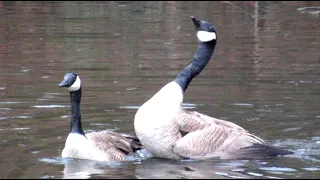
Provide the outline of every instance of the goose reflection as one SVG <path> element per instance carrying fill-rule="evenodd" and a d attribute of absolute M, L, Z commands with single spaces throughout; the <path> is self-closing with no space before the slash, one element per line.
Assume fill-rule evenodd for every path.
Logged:
<path fill-rule="evenodd" d="M 169 179 L 191 179 L 189 178 L 196 179 L 218 179 L 224 178 L 222 179 L 237 178 L 250 178 L 250 176 L 246 175 L 240 167 L 243 163 L 236 162 L 230 163 L 202 161 L 173 161 L 161 159 L 157 159 L 153 158 L 154 159 L 149 159 L 142 161 L 136 168 L 135 173 L 136 178 L 141 179 L 164 179 L 162 178 Z"/>
<path fill-rule="evenodd" d="M 102 176 L 108 178 L 125 178 L 125 177 L 118 176 L 122 174 L 123 174 L 124 168 L 123 170 L 124 165 L 122 163 L 118 162 L 109 162 L 107 163 L 94 161 L 90 160 L 76 159 L 69 159 L 71 160 L 66 163 L 65 164 L 63 172 L 63 178 L 66 179 L 84 179 L 93 178 L 98 176 Z"/>

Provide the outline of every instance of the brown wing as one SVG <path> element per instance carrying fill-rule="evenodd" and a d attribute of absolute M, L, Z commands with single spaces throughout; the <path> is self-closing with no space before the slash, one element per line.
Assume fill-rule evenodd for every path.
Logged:
<path fill-rule="evenodd" d="M 177 141 L 173 151 L 181 156 L 196 159 L 221 158 L 231 158 L 234 154 L 238 150 L 242 148 L 250 146 L 254 144 L 265 144 L 265 142 L 256 136 L 249 133 L 241 127 L 233 123 L 225 121 L 210 117 L 206 115 L 193 111 L 189 112 L 183 110 L 180 114 L 180 116 L 175 119 L 181 131 L 187 134 Z"/>
<path fill-rule="evenodd" d="M 246 131 L 246 130 L 239 126 L 231 122 L 230 122 L 223 120 L 218 119 L 208 116 L 204 114 L 199 113 L 195 111 L 190 111 L 182 110 L 178 117 L 176 118 L 181 130 L 187 132 L 192 132 L 196 130 L 202 129 L 208 126 L 213 125 L 217 125 L 233 129 Z"/>
<path fill-rule="evenodd" d="M 124 160 L 125 156 L 137 150 L 142 148 L 142 146 L 137 138 L 136 138 L 132 136 L 115 132 L 107 131 L 101 131 L 99 132 L 93 132 L 89 133 L 86 135 L 89 140 L 92 141 L 93 145 L 98 149 L 106 154 L 110 159 L 115 160 Z"/>

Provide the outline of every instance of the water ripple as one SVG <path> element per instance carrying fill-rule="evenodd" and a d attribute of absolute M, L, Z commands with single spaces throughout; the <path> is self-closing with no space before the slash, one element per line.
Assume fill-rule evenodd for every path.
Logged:
<path fill-rule="evenodd" d="M 258 169 L 269 171 L 274 171 L 289 172 L 293 172 L 298 171 L 296 169 L 285 167 L 261 167 Z"/>
<path fill-rule="evenodd" d="M 59 157 L 55 157 L 53 158 L 42 158 L 38 159 L 38 161 L 51 164 L 58 164 L 56 165 L 61 164 L 65 164 L 73 159 Z"/>
<path fill-rule="evenodd" d="M 295 131 L 302 129 L 302 127 L 294 127 L 292 128 L 287 128 L 283 130 L 284 132 Z"/>
<path fill-rule="evenodd" d="M 249 175 L 260 177 L 263 176 L 262 174 L 253 172 L 248 172 Z"/>
<path fill-rule="evenodd" d="M 18 118 L 23 119 L 32 118 L 32 116 L 13 116 L 10 118 L 17 118 L 20 119 Z"/>
<path fill-rule="evenodd" d="M 215 174 L 224 176 L 232 178 L 241 179 L 245 179 L 249 177 L 246 176 L 242 177 L 240 176 L 230 175 L 229 173 L 223 172 L 215 172 Z"/>
<path fill-rule="evenodd" d="M 27 130 L 31 128 L 29 127 L 20 127 L 18 128 L 4 129 L 0 129 L 0 131 L 5 130 L 10 130 L 14 131 L 23 130 Z"/>
<path fill-rule="evenodd" d="M 239 106 L 248 107 L 253 107 L 254 105 L 255 104 L 245 103 L 232 103 L 231 105 Z"/>
<path fill-rule="evenodd" d="M 192 109 L 196 108 L 197 105 L 202 105 L 200 104 L 185 103 L 182 103 L 182 107 L 185 109 Z"/>
<path fill-rule="evenodd" d="M 10 108 L 0 108 L 0 110 L 5 110 L 8 111 L 13 109 Z"/>
<path fill-rule="evenodd" d="M 139 106 L 120 106 L 120 108 L 127 109 L 139 109 L 141 107 Z"/>
<path fill-rule="evenodd" d="M 36 105 L 31 107 L 42 108 L 54 108 L 65 107 L 69 107 L 71 106 L 61 105 Z"/>
<path fill-rule="evenodd" d="M 29 103 L 27 102 L 16 102 L 12 101 L 8 101 L 6 102 L 0 102 L 0 104 L 14 104 L 25 103 Z"/>
<path fill-rule="evenodd" d="M 90 125 L 97 126 L 108 126 L 112 124 L 107 123 L 90 123 Z"/>
<path fill-rule="evenodd" d="M 196 108 L 197 104 L 193 104 L 189 103 L 182 103 L 182 107 L 186 109 L 191 109 Z M 120 108 L 127 109 L 138 109 L 142 106 L 120 106 Z M 198 105 L 202 105 L 200 104 L 198 104 Z"/>
<path fill-rule="evenodd" d="M 31 128 L 28 127 L 23 127 L 25 128 L 21 127 L 19 128 L 13 128 L 10 130 L 26 130 Z"/>
<path fill-rule="evenodd" d="M 310 167 L 308 168 L 301 168 L 308 171 L 320 171 L 320 168 L 318 167 Z"/>

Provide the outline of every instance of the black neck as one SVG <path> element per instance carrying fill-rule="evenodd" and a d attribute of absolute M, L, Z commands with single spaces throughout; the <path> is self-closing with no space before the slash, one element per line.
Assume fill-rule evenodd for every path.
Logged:
<path fill-rule="evenodd" d="M 81 87 L 79 90 L 75 91 L 70 91 L 71 110 L 71 118 L 70 133 L 76 133 L 80 134 L 85 135 L 82 128 L 81 119 L 80 107 L 81 97 L 82 92 Z"/>
<path fill-rule="evenodd" d="M 184 68 L 176 77 L 174 81 L 182 88 L 183 92 L 185 92 L 188 86 L 192 79 L 196 76 L 202 71 L 209 61 L 213 53 L 216 43 L 215 39 L 214 41 L 206 42 L 202 42 L 200 43 L 198 48 L 193 59 L 189 64 L 189 65 Z"/>

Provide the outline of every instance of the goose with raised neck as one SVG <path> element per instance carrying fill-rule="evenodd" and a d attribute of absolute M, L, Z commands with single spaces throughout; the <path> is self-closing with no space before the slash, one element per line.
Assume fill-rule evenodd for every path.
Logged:
<path fill-rule="evenodd" d="M 188 111 L 182 108 L 184 93 L 192 80 L 195 77 L 205 68 L 213 54 L 217 40 L 217 33 L 214 25 L 206 21 L 200 20 L 192 16 L 191 18 L 196 29 L 196 34 L 199 41 L 199 46 L 191 62 L 177 75 L 175 79 L 164 86 L 138 109 L 135 115 L 134 126 L 136 134 L 143 146 L 155 157 L 170 159 L 196 159 L 200 160 L 219 159 L 245 159 L 250 158 L 257 159 L 282 155 L 292 154 L 292 152 L 268 145 L 259 137 L 250 133 L 243 128 L 233 123 L 205 115 L 195 111 Z"/>

